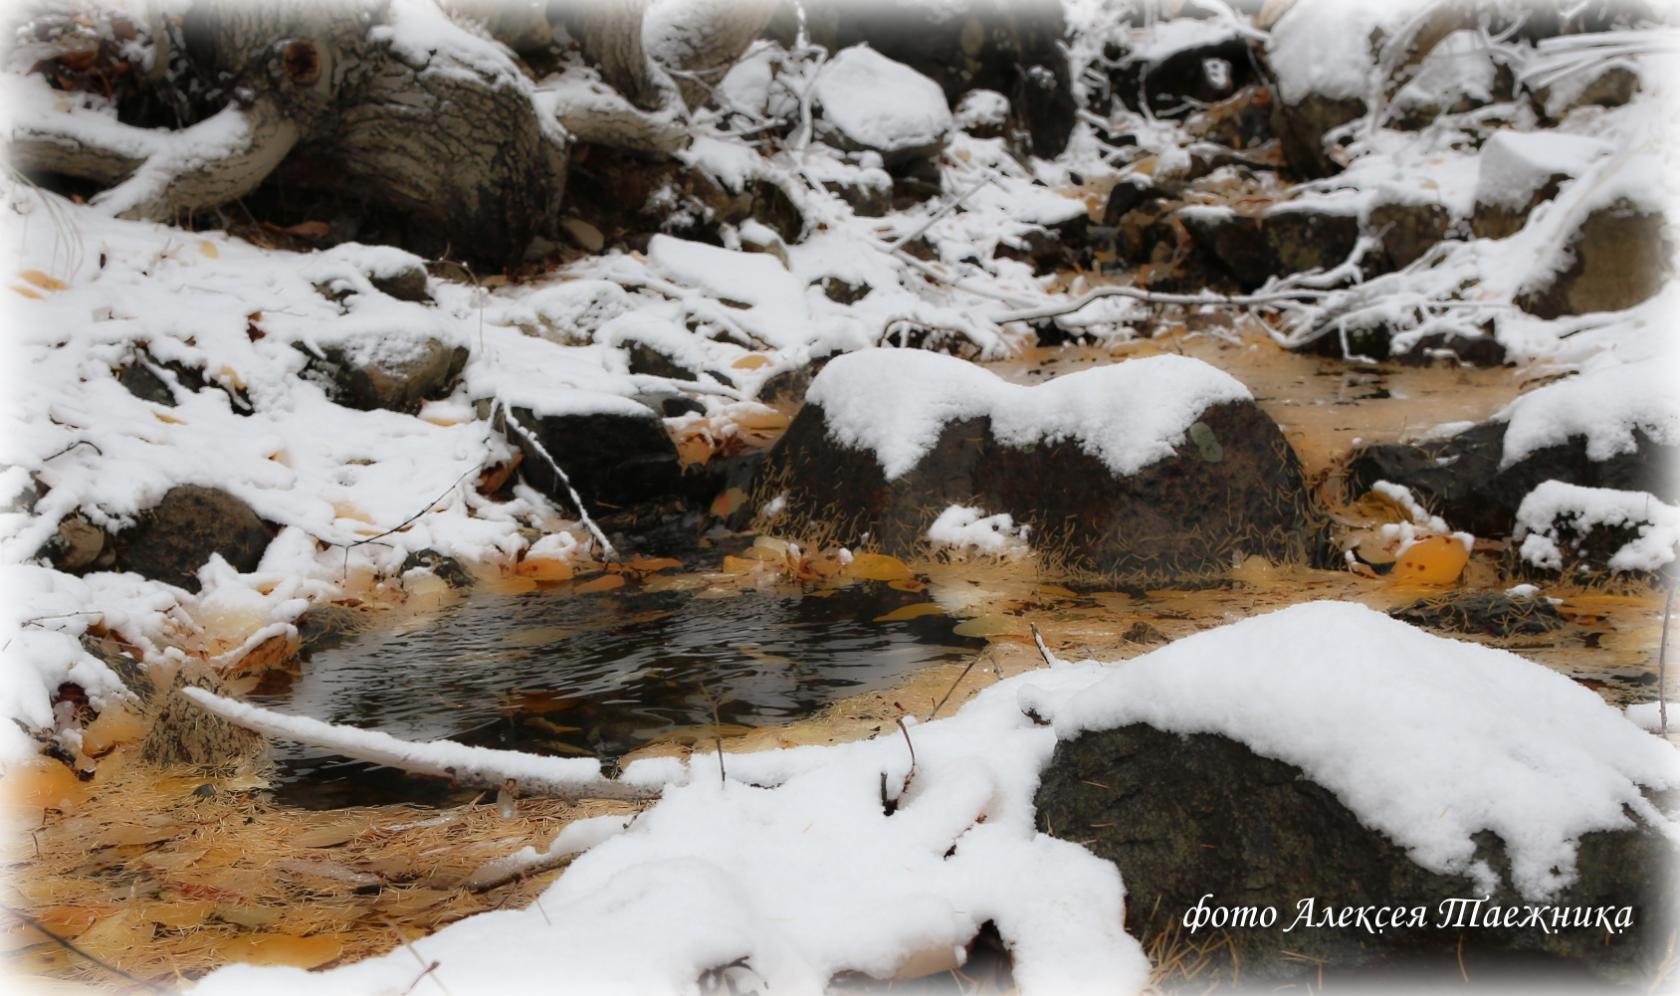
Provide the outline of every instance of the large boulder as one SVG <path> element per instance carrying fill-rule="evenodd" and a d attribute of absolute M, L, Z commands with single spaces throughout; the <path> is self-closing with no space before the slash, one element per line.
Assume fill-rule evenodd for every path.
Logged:
<path fill-rule="evenodd" d="M 820 131 L 843 148 L 878 152 L 886 164 L 891 165 L 938 155 L 955 124 L 944 93 L 935 82 L 920 73 L 865 46 L 854 46 L 835 54 L 819 72 L 812 93 L 821 110 Z"/>
<path fill-rule="evenodd" d="M 519 471 L 529 484 L 572 513 L 578 511 L 573 491 L 591 514 L 672 496 L 678 492 L 681 473 L 680 461 L 674 444 L 657 413 L 641 405 L 627 401 L 608 410 L 540 414 L 528 408 L 514 407 L 510 411 L 517 427 L 506 426 L 506 414 L 498 412 L 498 420 L 510 439 L 524 452 Z M 556 464 L 565 476 L 555 473 Z"/>
<path fill-rule="evenodd" d="M 1405 486 L 1456 527 L 1484 536 L 1510 535 L 1523 499 L 1544 481 L 1557 480 L 1585 486 L 1652 492 L 1671 502 L 1678 498 L 1672 473 L 1680 453 L 1680 409 L 1661 370 L 1644 365 L 1625 365 L 1584 374 L 1529 392 L 1492 419 L 1439 439 L 1367 445 L 1355 452 L 1348 466 L 1348 484 L 1360 494 L 1381 479 Z"/>
<path fill-rule="evenodd" d="M 63 564 L 68 570 L 83 567 L 128 571 L 194 591 L 199 590 L 198 570 L 216 554 L 240 572 L 254 571 L 273 536 L 273 529 L 244 502 L 223 490 L 195 485 L 179 485 L 166 492 L 156 505 L 139 513 L 134 524 L 103 540 L 105 548 L 96 560 L 75 565 Z"/>
<path fill-rule="evenodd" d="M 425 401 L 444 397 L 452 390 L 468 358 L 468 350 L 432 336 L 370 335 L 322 345 L 322 358 L 311 362 L 307 372 L 323 381 L 329 395 L 340 404 L 360 410 L 382 409 L 406 413 L 416 412 Z"/>
<path fill-rule="evenodd" d="M 950 105 L 955 107 L 966 92 L 990 89 L 1008 99 L 1010 132 L 1021 137 L 1028 152 L 1047 159 L 1064 152 L 1078 117 L 1065 43 L 1066 25 L 1060 0 L 972 0 L 959 4 L 894 0 L 808 0 L 803 5 L 811 40 L 833 53 L 861 43 L 937 82 Z M 775 31 L 788 43 L 795 32 L 791 15 Z"/>
<path fill-rule="evenodd" d="M 1519 569 L 1538 574 L 1596 577 L 1614 573 L 1653 575 L 1668 569 L 1680 554 L 1680 508 L 1646 492 L 1587 487 L 1553 480 L 1544 482 L 1525 497 L 1518 509 L 1514 540 Z"/>
<path fill-rule="evenodd" d="M 1521 132 L 1501 129 L 1490 136 L 1480 149 L 1471 228 L 1477 238 L 1505 238 L 1523 228 L 1534 209 L 1557 196 L 1563 184 L 1580 175 L 1595 160 L 1614 151 L 1609 144 L 1593 138 L 1548 132 Z"/>
<path fill-rule="evenodd" d="M 815 377 L 802 410 L 761 467 L 753 493 L 759 506 L 780 499 L 778 528 L 851 545 L 866 544 L 897 555 L 923 551 L 928 527 L 950 505 L 974 507 L 1027 524 L 1034 551 L 1074 568 L 1137 582 L 1216 574 L 1248 555 L 1300 562 L 1320 553 L 1323 527 L 1308 498 L 1299 461 L 1282 434 L 1239 383 L 1207 364 L 1177 356 L 1160 356 L 1082 371 L 1031 388 L 1008 384 L 979 366 L 925 351 L 876 349 L 836 357 Z"/>
<path fill-rule="evenodd" d="M 1541 261 L 1515 302 L 1525 311 L 1546 319 L 1631 308 L 1655 296 L 1667 282 L 1670 272 L 1670 244 L 1665 236 L 1666 222 L 1660 207 L 1634 196 L 1619 196 L 1588 209 L 1558 255 Z"/>
<path fill-rule="evenodd" d="M 1309 981 L 1378 966 L 1486 974 L 1512 955 L 1541 959 L 1555 971 L 1631 981 L 1661 963 L 1675 920 L 1675 895 L 1665 873 L 1677 855 L 1660 804 L 1680 781 L 1673 747 L 1640 731 L 1591 692 L 1562 675 L 1507 652 L 1433 636 L 1359 605 L 1325 602 L 1302 605 L 1187 638 L 1114 667 L 1110 676 L 1074 695 L 1032 694 L 1022 705 L 1052 724 L 1060 740 L 1035 796 L 1039 828 L 1114 862 L 1125 882 L 1127 931 L 1145 942 L 1181 927 L 1192 945 L 1228 937 L 1226 951 L 1246 984 Z M 1542 908 L 1547 930 L 1525 918 Z"/>
<path fill-rule="evenodd" d="M 1252 291 L 1274 277 L 1314 270 L 1330 270 L 1345 261 L 1358 244 L 1361 223 L 1355 211 L 1325 205 L 1285 203 L 1254 212 L 1240 212 L 1226 207 L 1194 206 L 1181 209 L 1177 215 L 1200 249 L 1214 259 L 1244 291 Z"/>

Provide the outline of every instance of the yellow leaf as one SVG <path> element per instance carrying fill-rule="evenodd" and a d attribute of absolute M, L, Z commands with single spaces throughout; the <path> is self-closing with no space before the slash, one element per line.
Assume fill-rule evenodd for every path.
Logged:
<path fill-rule="evenodd" d="M 890 622 L 903 621 L 928 616 L 944 614 L 944 610 L 935 602 L 922 602 L 904 606 L 875 618 L 874 622 Z"/>
<path fill-rule="evenodd" d="M 198 245 L 201 253 L 207 258 L 214 259 L 219 257 L 219 251 L 215 244 L 207 240 L 201 240 Z"/>
<path fill-rule="evenodd" d="M 1459 540 L 1449 536 L 1431 536 L 1418 541 L 1404 551 L 1397 560 L 1389 576 L 1395 583 L 1438 586 L 1451 584 L 1457 581 L 1468 562 L 1469 552 Z"/>
<path fill-rule="evenodd" d="M 575 585 L 572 590 L 577 593 L 583 594 L 601 592 L 617 589 L 625 584 L 625 578 L 619 574 L 604 574 L 591 580 Z"/>
<path fill-rule="evenodd" d="M 743 369 L 758 369 L 770 363 L 769 357 L 762 354 L 753 353 L 742 356 L 732 364 L 732 368 Z"/>
<path fill-rule="evenodd" d="M 547 557 L 533 557 L 520 562 L 516 569 L 518 574 L 539 581 L 557 582 L 571 579 L 575 573 L 570 563 L 566 561 Z"/>
<path fill-rule="evenodd" d="M 343 950 L 343 934 L 322 934 L 305 937 L 282 933 L 272 933 L 230 938 L 217 943 L 216 952 L 230 961 L 261 965 L 283 965 L 307 969 L 317 967 L 338 958 Z"/>
<path fill-rule="evenodd" d="M 954 627 L 953 631 L 957 636 L 978 637 L 990 637 L 1023 629 L 1021 620 L 996 614 L 986 614 L 963 622 Z"/>
<path fill-rule="evenodd" d="M 20 287 L 16 285 L 12 285 L 10 289 L 21 296 L 32 299 L 39 300 L 43 300 L 42 295 L 34 291 L 24 287 Z"/>
<path fill-rule="evenodd" d="M 32 269 L 18 274 L 21 279 L 39 288 L 49 291 L 57 291 L 65 289 L 69 285 L 41 271 Z"/>
<path fill-rule="evenodd" d="M 855 554 L 846 571 L 850 576 L 865 580 L 891 581 L 911 578 L 913 576 L 908 566 L 898 558 L 886 555 L 869 553 Z"/>
<path fill-rule="evenodd" d="M 711 514 L 721 517 L 728 516 L 744 506 L 748 499 L 747 493 L 739 487 L 732 487 L 721 493 L 714 501 L 711 506 Z"/>
<path fill-rule="evenodd" d="M 765 561 L 727 555 L 723 559 L 722 569 L 725 573 L 734 574 L 749 574 L 754 572 L 764 565 Z"/>

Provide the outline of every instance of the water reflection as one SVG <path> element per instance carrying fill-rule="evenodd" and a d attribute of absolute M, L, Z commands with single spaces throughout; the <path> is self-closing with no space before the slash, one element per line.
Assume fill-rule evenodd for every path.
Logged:
<path fill-rule="evenodd" d="M 576 596 L 560 588 L 517 595 L 474 594 L 422 630 L 398 634 L 374 632 L 311 656 L 297 673 L 270 682 L 250 697 L 253 702 L 292 713 L 384 731 L 406 740 L 450 739 L 548 754 L 615 757 L 650 742 L 714 725 L 745 727 L 786 722 L 852 693 L 879 687 L 924 664 L 962 657 L 984 642 L 952 635 L 953 620 L 939 614 L 889 623 L 875 618 L 926 597 L 867 582 L 812 597 L 795 590 L 748 592 L 725 599 L 696 599 L 688 591 L 616 592 L 609 596 Z M 329 806 L 396 801 L 444 801 L 458 794 L 292 744 L 276 743 L 281 799 L 294 805 Z"/>

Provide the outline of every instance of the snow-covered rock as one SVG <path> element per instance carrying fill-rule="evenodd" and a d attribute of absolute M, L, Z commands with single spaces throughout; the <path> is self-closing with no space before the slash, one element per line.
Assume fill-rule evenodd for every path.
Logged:
<path fill-rule="evenodd" d="M 1515 525 L 1518 506 L 1541 483 L 1552 479 L 1589 487 L 1653 493 L 1668 501 L 1680 498 L 1670 470 L 1680 458 L 1680 407 L 1663 366 L 1654 363 L 1607 364 L 1526 393 L 1489 420 L 1441 438 L 1369 445 L 1356 452 L 1349 465 L 1350 484 L 1364 491 L 1381 479 L 1403 484 L 1456 525 L 1482 536 L 1508 535 Z"/>
<path fill-rule="evenodd" d="M 1306 497 L 1298 461 L 1272 420 L 1261 413 L 1244 386 L 1208 364 L 1176 356 L 1151 357 L 1080 371 L 1029 388 L 1008 383 L 983 368 L 939 353 L 874 348 L 830 360 L 811 384 L 805 406 L 761 468 L 755 489 L 761 498 L 786 496 L 781 529 L 815 531 L 847 543 L 866 540 L 896 553 L 920 550 L 934 520 L 950 505 L 976 506 L 1030 528 L 1034 548 L 1081 567 L 1133 577 L 1181 577 L 1221 570 L 1250 553 L 1295 561 L 1312 555 L 1317 519 Z"/>
<path fill-rule="evenodd" d="M 1573 227 L 1564 241 L 1536 260 L 1515 301 L 1525 311 L 1543 318 L 1630 309 L 1659 294 L 1671 274 L 1669 226 L 1664 211 L 1664 168 L 1656 155 L 1635 159 L 1586 201 L 1570 205 L 1569 221 Z"/>
<path fill-rule="evenodd" d="M 1562 184 L 1580 175 L 1594 161 L 1614 151 L 1609 144 L 1594 138 L 1547 131 L 1531 132 L 1500 130 L 1491 135 L 1482 147 L 1479 158 L 1474 211 L 1471 222 L 1473 232 L 1481 238 L 1503 238 L 1519 230 L 1536 207 L 1555 196 Z"/>
<path fill-rule="evenodd" d="M 823 127 L 843 146 L 877 151 L 888 164 L 937 154 L 954 124 L 944 92 L 937 83 L 901 63 L 893 61 L 864 45 L 844 49 L 828 61 L 817 76 L 812 95 L 821 106 Z"/>
<path fill-rule="evenodd" d="M 1517 513 L 1517 525 L 1513 540 L 1519 543 L 1516 554 L 1525 565 L 1547 572 L 1601 573 L 1605 571 L 1653 573 L 1668 567 L 1680 554 L 1680 507 L 1665 503 L 1650 493 L 1586 487 L 1548 480 L 1537 487 L 1524 499 Z"/>
<path fill-rule="evenodd" d="M 1061 741 L 1036 794 L 1039 825 L 1080 841 L 1122 869 L 1134 929 L 1147 934 L 1185 916 L 1208 892 L 1219 907 L 1276 907 L 1279 920 L 1269 928 L 1229 930 L 1246 980 L 1308 978 L 1315 969 L 1302 953 L 1340 968 L 1405 953 L 1455 966 L 1460 932 L 1436 926 L 1443 899 L 1487 897 L 1501 907 L 1531 903 L 1632 906 L 1633 928 L 1612 935 L 1601 928 L 1477 930 L 1478 951 L 1546 951 L 1611 976 L 1635 975 L 1660 959 L 1675 917 L 1672 897 L 1652 872 L 1674 858 L 1673 822 L 1647 795 L 1680 786 L 1680 755 L 1565 676 L 1508 652 L 1436 637 L 1356 604 L 1317 601 L 1195 635 L 1114 667 L 1107 678 L 1074 697 L 1025 692 L 1021 703 L 1052 723 Z M 1369 906 L 1427 908 L 1423 929 L 1284 929 L 1310 896 L 1318 909 Z"/>
<path fill-rule="evenodd" d="M 1394 96 L 1393 103 L 1402 122 L 1408 126 L 1421 127 L 1443 113 L 1458 113 L 1490 103 L 1496 96 L 1498 71 L 1491 52 L 1474 30 L 1460 30 L 1447 35 L 1434 45 L 1407 81 Z"/>

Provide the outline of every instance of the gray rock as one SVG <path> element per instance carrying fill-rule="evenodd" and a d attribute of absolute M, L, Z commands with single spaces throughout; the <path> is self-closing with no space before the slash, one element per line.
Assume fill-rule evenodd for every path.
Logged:
<path fill-rule="evenodd" d="M 431 303 L 429 288 L 429 276 L 422 262 L 415 259 L 410 265 L 384 272 L 368 274 L 370 283 L 379 291 L 395 299 L 417 303 Z"/>
<path fill-rule="evenodd" d="M 1229 210 L 1190 208 L 1179 211 L 1177 216 L 1197 244 L 1246 291 L 1255 290 L 1270 278 L 1312 270 L 1327 270 L 1343 263 L 1359 242 L 1359 219 L 1353 214 L 1321 210 L 1311 206 L 1284 203 L 1258 213 L 1247 214 Z"/>
<path fill-rule="evenodd" d="M 453 346 L 433 336 L 414 341 L 355 342 L 323 346 L 324 359 L 311 362 L 310 369 L 325 378 L 329 393 L 339 404 L 360 410 L 384 409 L 408 414 L 417 411 L 424 401 L 447 396 L 465 365 L 469 354 L 465 347 Z"/>
<path fill-rule="evenodd" d="M 1391 617 L 1422 627 L 1453 633 L 1505 637 L 1542 634 L 1562 628 L 1566 623 L 1549 601 L 1538 597 L 1517 597 L 1501 592 L 1471 591 L 1456 591 L 1421 599 L 1391 611 Z"/>
<path fill-rule="evenodd" d="M 1215 734 L 1179 735 L 1138 724 L 1087 733 L 1058 744 L 1035 797 L 1040 830 L 1081 844 L 1117 866 L 1126 886 L 1127 931 L 1147 945 L 1210 893 L 1224 907 L 1275 907 L 1279 915 L 1275 926 L 1229 929 L 1230 951 L 1246 984 L 1315 982 L 1321 959 L 1326 973 L 1383 966 L 1456 968 L 1460 954 L 1476 967 L 1516 953 L 1549 958 L 1552 973 L 1578 971 L 1618 981 L 1633 981 L 1660 962 L 1675 923 L 1674 897 L 1657 869 L 1672 867 L 1676 848 L 1660 831 L 1636 820 L 1630 829 L 1588 833 L 1580 841 L 1577 882 L 1549 901 L 1564 906 L 1633 906 L 1636 924 L 1625 934 L 1608 934 L 1601 929 L 1435 929 L 1438 906 L 1444 899 L 1485 896 L 1468 878 L 1424 870 L 1386 836 L 1367 827 L 1329 790 L 1308 779 L 1298 767 L 1256 754 L 1240 742 Z M 1426 906 L 1431 926 L 1368 932 L 1360 928 L 1281 930 L 1294 919 L 1300 899 L 1311 897 L 1322 908 Z M 1504 878 L 1504 844 L 1486 831 L 1477 837 L 1478 853 Z M 1503 880 L 1489 902 L 1522 907 L 1526 901 Z"/>
<path fill-rule="evenodd" d="M 1574 74 L 1557 82 L 1540 88 L 1532 93 L 1534 107 L 1545 119 L 1557 122 L 1576 109 L 1592 106 L 1608 108 L 1625 105 L 1638 93 L 1642 85 L 1637 71 L 1627 62 L 1610 62 L 1579 71 L 1587 78 Z"/>
<path fill-rule="evenodd" d="M 1332 131 L 1365 115 L 1367 109 L 1364 101 L 1358 98 L 1332 98 L 1317 94 L 1309 94 L 1293 102 L 1274 99 L 1272 114 L 1272 129 L 1279 139 L 1288 163 L 1297 173 L 1306 178 L 1319 178 L 1339 173 L 1342 167 L 1325 146 L 1326 136 Z"/>
<path fill-rule="evenodd" d="M 977 505 L 1031 525 L 1033 548 L 1073 569 L 1138 583 L 1184 579 L 1221 573 L 1243 556 L 1262 555 L 1281 562 L 1322 559 L 1323 523 L 1309 499 L 1300 463 L 1275 423 L 1250 401 L 1209 406 L 1175 454 L 1122 478 L 1072 440 L 1016 448 L 994 439 L 987 417 L 947 423 L 932 450 L 909 472 L 889 482 L 872 451 L 850 449 L 830 437 L 821 405 L 807 403 L 766 459 L 754 484 L 755 507 L 779 495 L 787 499 L 781 527 L 794 535 L 811 532 L 851 545 L 865 537 L 882 551 L 900 555 L 918 553 L 931 521 L 950 504 Z"/>
<path fill-rule="evenodd" d="M 1451 213 L 1441 204 L 1425 202 L 1387 202 L 1373 206 L 1365 221 L 1366 230 L 1379 239 L 1380 257 L 1373 262 L 1372 272 L 1399 270 L 1410 264 L 1447 237 L 1453 221 Z"/>
<path fill-rule="evenodd" d="M 133 572 L 195 592 L 200 588 L 195 572 L 217 553 L 239 572 L 254 571 L 272 538 L 273 530 L 247 504 L 223 490 L 183 484 L 169 490 L 156 505 L 140 514 L 137 523 L 110 538 L 115 551 L 113 569 Z"/>
<path fill-rule="evenodd" d="M 567 510 L 577 511 L 567 487 L 527 435 L 531 434 L 561 468 L 591 514 L 600 514 L 604 509 L 632 505 L 669 497 L 678 492 L 681 470 L 676 448 L 658 415 L 650 409 L 643 415 L 596 413 L 538 416 L 526 408 L 513 408 L 512 415 L 523 431 L 506 426 L 505 414 L 498 413 L 498 426 L 524 453 L 519 472 L 529 484 Z"/>
<path fill-rule="evenodd" d="M 1569 265 L 1552 270 L 1518 296 L 1516 303 L 1523 310 L 1543 318 L 1622 310 L 1639 304 L 1658 294 L 1668 279 L 1671 248 L 1664 234 L 1665 221 L 1660 210 L 1623 197 L 1590 212 L 1564 247 Z"/>
<path fill-rule="evenodd" d="M 1369 490 L 1376 481 L 1385 480 L 1408 487 L 1423 502 L 1455 526 L 1481 536 L 1506 536 L 1512 532 L 1518 507 L 1535 486 L 1548 479 L 1588 486 L 1652 492 L 1668 501 L 1677 500 L 1671 471 L 1680 455 L 1680 448 L 1661 445 L 1635 429 L 1635 450 L 1600 461 L 1589 459 L 1583 436 L 1532 453 L 1509 466 L 1501 467 L 1506 424 L 1492 419 L 1442 440 L 1417 443 L 1387 443 L 1365 446 L 1354 453 L 1348 465 L 1348 484 L 1356 494 Z"/>

